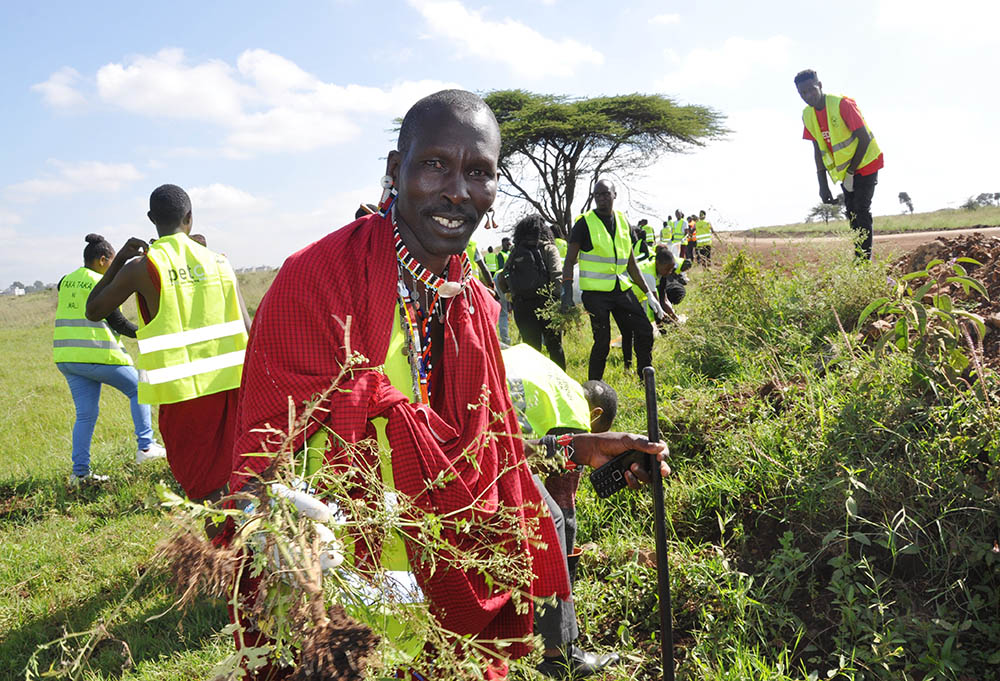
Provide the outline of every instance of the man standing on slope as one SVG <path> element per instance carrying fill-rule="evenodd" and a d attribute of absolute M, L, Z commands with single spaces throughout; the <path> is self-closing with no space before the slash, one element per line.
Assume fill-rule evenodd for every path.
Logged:
<path fill-rule="evenodd" d="M 464 248 L 496 196 L 500 132 L 494 115 L 482 99 L 467 91 L 445 90 L 419 100 L 402 119 L 396 151 L 388 152 L 382 213 L 361 218 L 288 257 L 258 309 L 250 339 L 240 401 L 235 470 L 230 486 L 234 492 L 271 463 L 271 457 L 248 455 L 281 447 L 259 431 L 262 426 L 286 421 L 290 400 L 297 408 L 328 389 L 348 360 L 346 347 L 365 358 L 315 410 L 303 436 L 308 439 L 325 427 L 335 432 L 324 462 L 329 467 L 360 465 L 338 442 L 368 442 L 380 432 L 392 473 L 386 482 L 430 512 L 443 515 L 470 509 L 488 527 L 503 510 L 537 526 L 540 542 L 525 541 L 505 532 L 486 543 L 477 533 L 447 533 L 448 540 L 463 549 L 487 551 L 502 545 L 508 556 L 530 561 L 536 578 L 518 588 L 537 596 L 570 597 L 566 565 L 550 515 L 536 516 L 541 500 L 527 466 L 517 421 L 509 398 L 495 325 L 500 306 L 475 279 Z M 435 568 L 422 558 L 421 546 L 406 535 L 405 570 L 411 571 L 439 624 L 457 635 L 474 636 L 490 649 L 494 639 L 518 639 L 532 632 L 532 608 L 517 608 L 513 593 L 476 569 Z M 665 448 L 633 434 L 574 435 L 572 461 L 597 466 L 631 447 L 663 456 Z M 485 679 L 506 677 L 505 658 L 525 656 L 530 647 L 516 640 L 494 654 Z"/>
<path fill-rule="evenodd" d="M 573 267 L 580 258 L 580 286 L 583 304 L 590 316 L 594 342 L 589 356 L 588 380 L 602 380 L 610 347 L 611 334 L 610 319 L 612 314 L 622 333 L 630 332 L 634 340 L 638 374 L 641 378 L 643 368 L 651 365 L 653 336 L 652 325 L 631 289 L 633 282 L 646 294 L 656 318 L 662 318 L 664 313 L 642 274 L 633 253 L 630 227 L 624 213 L 614 211 L 615 187 L 610 181 L 601 179 L 595 184 L 593 192 L 595 207 L 577 220 L 570 234 L 568 251 L 564 262 L 562 306 L 566 310 L 573 306 L 572 291 Z"/>
<path fill-rule="evenodd" d="M 159 425 L 172 474 L 191 500 L 218 500 L 232 472 L 232 450 L 238 394 L 250 321 L 238 289 L 236 277 L 227 259 L 189 238 L 193 222 L 190 198 L 182 188 L 170 184 L 158 187 L 150 196 L 148 217 L 156 227 L 159 236 L 151 246 L 139 238 L 131 237 L 114 258 L 103 279 L 94 286 L 87 301 L 87 319 L 102 319 L 135 293 L 141 318 L 138 333 L 139 402 L 159 405 Z"/>
<path fill-rule="evenodd" d="M 807 105 L 803 111 L 804 132 L 802 137 L 813 142 L 815 160 L 821 200 L 825 203 L 834 203 L 826 177 L 827 173 L 836 182 L 842 182 L 846 210 L 851 227 L 856 233 L 856 257 L 870 260 L 872 256 L 873 222 L 871 204 L 879 170 L 884 165 L 882 152 L 853 99 L 844 96 L 824 95 L 821 84 L 815 71 L 810 69 L 799 72 L 794 79 L 798 92 Z"/>

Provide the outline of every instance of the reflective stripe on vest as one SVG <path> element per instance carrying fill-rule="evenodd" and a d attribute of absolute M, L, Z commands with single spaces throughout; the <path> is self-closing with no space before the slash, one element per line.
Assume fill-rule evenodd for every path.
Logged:
<path fill-rule="evenodd" d="M 709 222 L 705 220 L 698 220 L 695 225 L 696 235 L 696 241 L 699 246 L 703 246 L 710 245 L 712 241 L 712 237 L 711 226 Z"/>
<path fill-rule="evenodd" d="M 132 361 L 119 337 L 103 320 L 95 322 L 88 320 L 85 315 L 86 303 L 93 286 L 102 279 L 102 275 L 84 266 L 66 275 L 60 284 L 53 336 L 53 360 L 57 363 L 84 363 L 114 365 L 131 365 Z"/>
<path fill-rule="evenodd" d="M 615 212 L 615 234 L 613 240 L 601 218 L 592 210 L 584 215 L 591 239 L 592 251 L 580 251 L 579 260 L 581 290 L 604 291 L 614 291 L 616 280 L 620 285 L 621 290 L 627 290 L 631 283 L 627 270 L 631 248 L 627 218 L 620 212 Z"/>
<path fill-rule="evenodd" d="M 856 150 L 857 139 L 841 117 L 839 108 L 842 97 L 828 94 L 825 97 L 829 138 L 828 144 L 822 133 L 816 111 L 812 106 L 805 106 L 802 117 L 804 124 L 818 145 L 824 166 L 834 182 L 841 182 L 846 175 L 846 171 Z M 862 168 L 876 159 L 882 153 L 870 129 L 865 121 L 865 128 L 872 140 L 857 168 Z"/>
<path fill-rule="evenodd" d="M 150 404 L 175 403 L 240 387 L 247 336 L 238 300 L 236 277 L 227 259 L 203 247 L 182 233 L 158 238 L 146 255 L 158 272 L 160 280 L 159 310 L 148 324 L 142 323 L 137 333 L 139 349 L 139 402 Z"/>
<path fill-rule="evenodd" d="M 522 343 L 505 349 L 501 352 L 506 372 L 508 388 L 524 437 L 540 438 L 554 428 L 563 428 L 590 432 L 590 412 L 582 386 L 570 377 L 553 362 L 527 344 Z"/>
<path fill-rule="evenodd" d="M 633 253 L 638 264 L 648 260 L 652 257 L 648 250 L 644 252 L 642 249 L 642 241 L 637 241 L 633 246 Z"/>
<path fill-rule="evenodd" d="M 653 225 L 649 223 L 642 226 L 643 228 L 647 245 L 653 245 L 655 241 L 655 233 Z"/>

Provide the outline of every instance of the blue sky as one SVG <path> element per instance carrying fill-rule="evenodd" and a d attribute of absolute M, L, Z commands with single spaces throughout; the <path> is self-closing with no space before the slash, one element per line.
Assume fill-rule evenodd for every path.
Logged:
<path fill-rule="evenodd" d="M 145 215 L 149 192 L 165 181 L 181 185 L 193 196 L 195 228 L 238 266 L 279 265 L 287 255 L 349 221 L 359 201 L 376 201 L 386 153 L 394 146 L 391 123 L 421 96 L 450 85 L 477 91 L 512 88 L 575 96 L 654 91 L 721 110 L 733 132 L 727 139 L 688 154 L 667 156 L 654 166 L 619 182 L 619 206 L 635 219 L 706 208 L 715 226 L 730 229 L 800 221 L 818 199 L 810 144 L 801 140 L 801 107 L 791 78 L 800 68 L 816 68 L 827 92 L 854 96 L 887 157 L 873 204 L 876 214 L 897 213 L 897 192 L 908 191 L 919 211 L 959 205 L 971 194 L 1000 190 L 994 125 L 1000 99 L 995 85 L 1000 4 L 992 0 L 873 0 L 821 6 L 794 2 L 685 2 L 529 0 L 488 3 L 458 0 L 267 2 L 176 2 L 167 3 L 103 2 L 4 3 L 0 8 L 4 142 L 0 154 L 0 289 L 17 280 L 51 282 L 79 265 L 86 233 L 98 231 L 119 247 L 130 236 L 154 236 Z M 526 210 L 523 203 L 506 201 L 497 207 L 500 220 L 508 225 Z M 489 244 L 497 235 L 480 232 L 476 238 Z"/>

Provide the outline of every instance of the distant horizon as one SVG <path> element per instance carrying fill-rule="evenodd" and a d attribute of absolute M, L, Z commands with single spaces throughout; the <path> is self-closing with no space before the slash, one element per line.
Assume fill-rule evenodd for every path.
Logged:
<path fill-rule="evenodd" d="M 764 225 L 740 229 L 718 229 L 723 232 L 748 232 L 773 228 L 781 228 L 802 225 L 819 226 L 822 221 L 818 219 L 812 223 L 808 223 L 803 220 L 788 223 Z M 284 257 L 281 262 L 272 264 L 264 263 L 253 265 L 240 265 L 231 261 L 236 274 L 263 270 L 277 270 L 283 263 Z M 974 229 L 1000 227 L 1000 221 L 995 225 L 971 225 L 964 227 L 929 227 L 925 229 L 916 229 L 912 232 L 931 231 L 948 231 L 964 229 Z M 945 207 L 926 211 L 914 211 L 914 217 L 948 211 L 963 211 L 971 217 L 977 214 L 979 209 L 971 210 L 960 208 Z M 511 229 L 501 229 L 491 233 L 491 241 L 477 241 L 477 244 L 482 244 L 482 251 L 489 245 L 499 245 L 502 236 L 510 236 Z M 908 217 L 912 215 L 904 211 L 891 214 L 874 215 L 874 218 Z M 0 290 L 0 294 L 5 295 L 12 288 L 14 283 L 19 281 L 24 283 L 24 279 L 17 278 Z M 58 280 L 43 285 L 46 289 L 54 287 Z M 845 218 L 839 218 L 837 222 L 844 222 Z M 878 224 L 874 231 L 879 232 Z M 33 278 L 33 282 L 42 281 Z M 484 230 L 477 230 L 477 234 Z M 301 247 L 308 245 L 303 243 Z"/>

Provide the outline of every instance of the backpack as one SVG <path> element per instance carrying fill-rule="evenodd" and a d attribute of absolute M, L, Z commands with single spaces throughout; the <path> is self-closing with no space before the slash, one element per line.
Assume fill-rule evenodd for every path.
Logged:
<path fill-rule="evenodd" d="M 505 269 L 505 274 L 509 290 L 514 297 L 523 298 L 536 298 L 542 296 L 541 289 L 549 284 L 550 280 L 543 260 L 541 251 L 538 246 L 533 247 L 522 245 L 518 245 L 509 256 Z"/>

